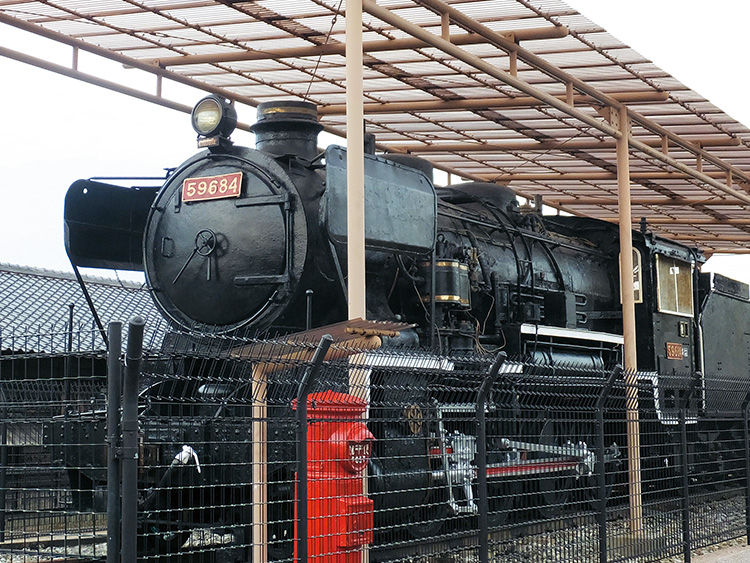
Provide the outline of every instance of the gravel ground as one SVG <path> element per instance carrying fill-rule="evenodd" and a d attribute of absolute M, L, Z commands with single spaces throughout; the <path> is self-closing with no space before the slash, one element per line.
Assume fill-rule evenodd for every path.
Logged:
<path fill-rule="evenodd" d="M 695 550 L 690 562 L 695 563 L 747 563 L 750 559 L 750 547 L 748 547 L 746 538 L 742 537 L 725 543 Z"/>
<path fill-rule="evenodd" d="M 497 563 L 599 563 L 599 537 L 597 524 L 586 518 L 588 523 L 569 524 L 564 527 L 557 521 L 558 529 L 552 529 L 552 523 L 546 525 L 547 529 L 520 537 L 503 537 L 502 533 L 492 535 L 489 561 Z M 678 505 L 667 511 L 645 508 L 642 530 L 639 534 L 632 533 L 625 519 L 608 522 L 608 561 L 626 563 L 683 563 L 682 546 L 682 513 Z M 745 518 L 744 497 L 740 497 L 694 504 L 691 508 L 690 516 L 693 533 L 693 545 L 706 546 L 693 549 L 692 563 L 699 563 L 696 557 L 724 548 L 745 544 Z M 447 550 L 439 554 L 404 559 L 404 563 L 479 563 L 479 558 L 474 547 L 468 547 L 463 549 Z M 545 524 L 539 524 L 538 528 L 545 528 Z"/>
<path fill-rule="evenodd" d="M 566 522 L 558 521 L 527 526 L 523 536 L 506 532 L 494 533 L 491 538 L 490 560 L 495 563 L 599 563 L 598 527 L 592 518 L 569 518 Z M 677 504 L 666 511 L 645 506 L 642 530 L 639 534 L 632 533 L 624 519 L 608 522 L 609 562 L 646 563 L 682 563 L 681 532 L 682 512 Z M 701 557 L 721 549 L 744 545 L 745 508 L 743 496 L 721 500 L 712 500 L 691 506 L 690 514 L 694 545 L 706 546 L 694 549 L 693 563 L 701 563 Z M 106 557 L 106 545 L 90 537 L 88 543 L 69 540 L 67 544 L 60 541 L 63 536 L 58 533 L 51 537 L 30 536 L 25 543 L 17 541 L 5 549 L 0 548 L 0 563 L 39 563 L 51 560 L 101 558 Z M 403 563 L 480 563 L 475 546 L 459 547 L 454 546 L 435 554 L 402 559 Z M 213 534 L 209 531 L 194 532 L 188 543 L 193 546 L 225 544 L 231 540 L 231 536 Z"/>

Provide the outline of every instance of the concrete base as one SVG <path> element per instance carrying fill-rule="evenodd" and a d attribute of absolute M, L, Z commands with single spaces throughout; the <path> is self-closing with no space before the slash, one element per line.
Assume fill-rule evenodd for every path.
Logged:
<path fill-rule="evenodd" d="M 727 547 L 719 547 L 714 551 L 710 553 L 694 554 L 691 559 L 692 563 L 750 563 L 750 547 L 744 544 Z M 699 551 L 707 551 L 707 549 L 703 549 Z"/>

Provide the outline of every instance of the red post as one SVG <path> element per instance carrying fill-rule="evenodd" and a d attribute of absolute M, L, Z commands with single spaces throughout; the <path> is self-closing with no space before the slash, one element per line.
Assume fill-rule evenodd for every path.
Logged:
<path fill-rule="evenodd" d="M 320 563 L 359 563 L 361 559 L 360 551 L 363 546 L 372 542 L 373 530 L 373 501 L 364 495 L 362 473 L 366 468 L 371 455 L 374 438 L 361 419 L 367 405 L 365 401 L 351 395 L 329 391 L 308 395 L 308 433 L 307 450 L 308 496 L 307 509 L 308 561 L 316 561 Z M 295 559 L 297 556 L 297 546 L 295 542 Z M 295 522 L 295 536 L 298 528 Z"/>

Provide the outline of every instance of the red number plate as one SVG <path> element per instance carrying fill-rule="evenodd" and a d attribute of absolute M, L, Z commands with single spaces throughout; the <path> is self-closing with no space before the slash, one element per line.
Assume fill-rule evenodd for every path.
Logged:
<path fill-rule="evenodd" d="M 683 359 L 683 348 L 681 343 L 675 343 L 667 342 L 666 345 L 667 359 L 678 360 Z"/>
<path fill-rule="evenodd" d="M 217 176 L 197 178 L 188 178 L 183 181 L 182 198 L 183 202 L 212 200 L 216 199 L 234 197 L 239 197 L 241 192 L 242 176 L 242 172 L 237 172 Z"/>

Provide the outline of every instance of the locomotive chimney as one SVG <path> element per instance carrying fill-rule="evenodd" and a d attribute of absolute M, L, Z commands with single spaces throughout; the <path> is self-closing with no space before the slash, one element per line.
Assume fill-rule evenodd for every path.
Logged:
<path fill-rule="evenodd" d="M 323 127 L 318 123 L 316 106 L 311 103 L 299 101 L 276 101 L 261 103 L 257 109 L 257 122 L 250 128 L 256 136 L 256 149 L 264 151 L 278 156 L 287 155 L 295 155 L 307 160 L 313 160 L 318 155 L 317 136 Z"/>

